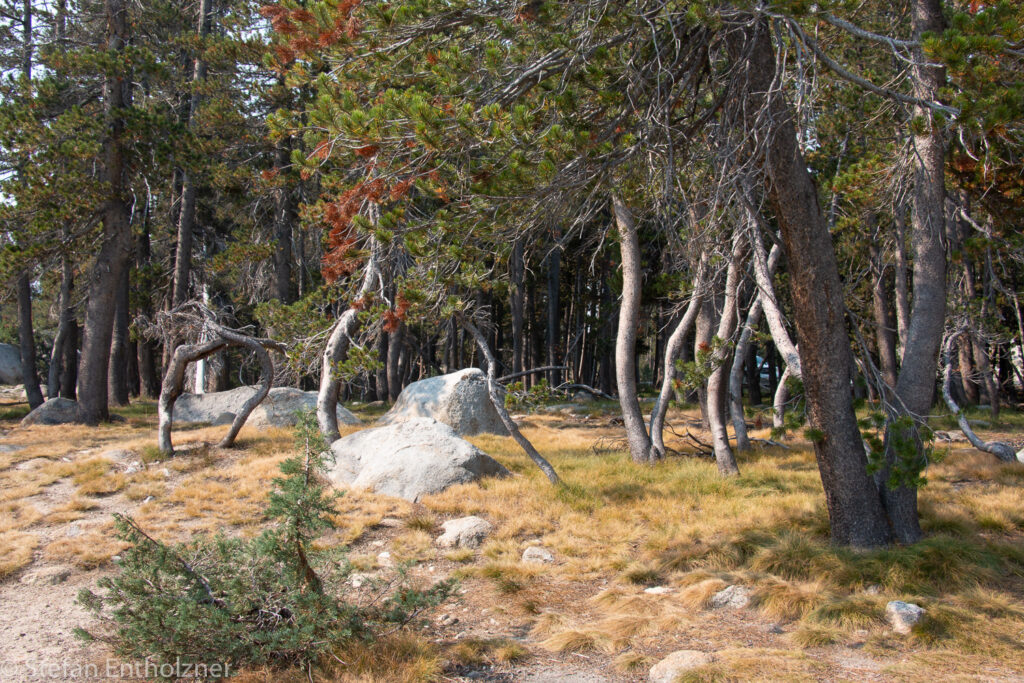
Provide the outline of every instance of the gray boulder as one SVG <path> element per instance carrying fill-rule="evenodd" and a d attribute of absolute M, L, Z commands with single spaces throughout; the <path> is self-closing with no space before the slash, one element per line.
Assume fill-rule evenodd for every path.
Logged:
<path fill-rule="evenodd" d="M 258 390 L 255 386 L 246 386 L 226 391 L 197 394 L 183 393 L 174 404 L 174 422 L 181 424 L 207 423 L 217 425 L 230 423 L 245 402 Z M 316 409 L 317 392 L 308 392 L 288 387 L 274 387 L 250 415 L 246 424 L 255 427 L 287 427 L 296 424 L 296 412 Z M 361 421 L 339 403 L 337 408 L 338 422 L 343 425 L 358 425 Z"/>
<path fill-rule="evenodd" d="M 508 433 L 489 397 L 485 374 L 479 368 L 468 368 L 457 372 L 418 381 L 405 387 L 393 407 L 379 420 L 378 424 L 394 424 L 416 418 L 432 418 L 451 427 L 458 435 L 472 435 L 480 433 L 491 433 L 504 435 Z"/>
<path fill-rule="evenodd" d="M 889 601 L 886 607 L 886 617 L 896 633 L 905 635 L 910 633 L 915 625 L 919 623 L 924 616 L 926 611 L 918 605 L 901 601 Z"/>
<path fill-rule="evenodd" d="M 750 602 L 751 593 L 750 589 L 744 586 L 736 585 L 731 585 L 714 594 L 711 599 L 711 606 L 716 609 L 720 608 L 739 609 L 747 607 Z"/>
<path fill-rule="evenodd" d="M 680 650 L 672 653 L 649 669 L 649 682 L 654 683 L 674 683 L 685 674 L 693 670 L 706 666 L 712 662 L 713 658 L 706 653 L 695 650 Z"/>
<path fill-rule="evenodd" d="M 483 540 L 493 529 L 493 525 L 479 516 L 469 516 L 462 518 L 447 521 L 442 524 L 443 534 L 436 539 L 436 544 L 443 548 L 477 548 Z"/>
<path fill-rule="evenodd" d="M 39 425 L 56 425 L 77 422 L 77 402 L 63 397 L 56 397 L 46 401 L 23 418 L 20 424 L 24 426 Z"/>
<path fill-rule="evenodd" d="M 522 555 L 521 560 L 525 563 L 541 564 L 548 563 L 553 563 L 555 559 L 553 553 L 549 550 L 540 546 L 531 546 L 526 549 Z"/>
<path fill-rule="evenodd" d="M 0 343 L 0 385 L 9 385 L 22 384 L 23 381 L 19 347 L 4 343 Z"/>
<path fill-rule="evenodd" d="M 330 446 L 335 459 L 328 476 L 336 485 L 370 490 L 415 502 L 423 496 L 443 491 L 452 485 L 474 481 L 484 476 L 503 476 L 509 473 L 504 467 L 471 444 L 460 438 L 451 427 L 429 418 L 414 418 L 395 424 L 363 430 L 337 440 Z"/>

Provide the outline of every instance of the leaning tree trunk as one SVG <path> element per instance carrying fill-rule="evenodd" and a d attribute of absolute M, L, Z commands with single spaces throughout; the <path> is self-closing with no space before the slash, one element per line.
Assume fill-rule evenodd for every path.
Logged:
<path fill-rule="evenodd" d="M 777 301 L 769 261 L 758 225 L 757 217 L 752 207 L 747 207 L 749 233 L 752 250 L 753 269 L 764 314 L 774 344 L 790 370 L 790 375 L 800 378 L 802 374 L 800 356 L 797 346 L 793 342 L 785 325 L 785 320 Z"/>
<path fill-rule="evenodd" d="M 23 382 L 29 406 L 33 409 L 41 405 L 44 399 L 41 392 L 36 365 L 35 342 L 32 317 L 32 304 L 30 274 L 25 270 L 18 279 L 17 290 L 19 317 L 19 332 L 20 354 Z"/>
<path fill-rule="evenodd" d="M 745 366 L 749 363 L 756 363 L 756 355 L 751 356 L 753 334 L 760 323 L 763 311 L 763 305 L 760 292 L 755 292 L 742 332 L 735 348 L 733 363 L 730 372 L 729 388 L 730 400 L 730 412 L 736 440 L 736 449 L 740 451 L 749 450 L 751 446 L 747 430 L 742 401 L 742 388 Z M 777 245 L 773 245 L 767 260 L 767 267 L 769 278 L 773 275 L 777 267 L 781 251 Z M 755 367 L 754 373 L 747 373 L 752 382 L 760 382 L 760 377 Z M 753 389 L 751 393 L 753 400 Z"/>
<path fill-rule="evenodd" d="M 774 55 L 768 21 L 758 20 L 745 33 L 747 41 L 733 40 L 731 54 L 743 58 L 742 67 L 747 80 L 742 108 L 752 132 L 764 133 L 763 161 L 770 203 L 778 220 L 790 276 L 796 327 L 800 340 L 800 367 L 807 401 L 809 426 L 820 434 L 813 444 L 826 498 L 834 544 L 872 547 L 886 544 L 889 539 L 888 525 L 876 489 L 867 471 L 867 461 L 852 401 L 850 386 L 850 350 L 842 287 L 831 236 L 819 205 L 816 188 L 797 144 L 796 126 L 791 108 L 777 88 Z M 753 112 L 764 111 L 764 118 L 753 119 Z"/>
<path fill-rule="evenodd" d="M 958 338 L 968 334 L 964 329 L 950 335 L 947 340 L 944 355 L 944 366 L 942 392 L 943 397 L 951 413 L 956 417 L 959 427 L 970 443 L 977 449 L 995 456 L 1000 460 L 1006 462 L 1024 462 L 1024 450 L 1018 453 L 1008 444 L 1000 442 L 984 442 L 975 434 L 968 421 L 965 414 L 957 404 L 951 393 L 952 379 L 953 348 Z"/>
<path fill-rule="evenodd" d="M 675 364 L 683 351 L 685 340 L 693 326 L 703 301 L 703 270 L 695 278 L 694 291 L 686 310 L 667 341 L 664 352 L 664 366 L 662 382 L 659 396 L 652 410 L 650 425 L 650 435 L 652 442 L 654 458 L 663 458 L 666 451 L 664 443 L 664 427 L 669 405 L 674 394 Z"/>
<path fill-rule="evenodd" d="M 248 349 L 256 355 L 261 367 L 261 378 L 259 388 L 238 410 L 229 430 L 218 444 L 222 448 L 231 447 L 252 411 L 265 399 L 271 389 L 274 375 L 274 367 L 267 348 L 279 351 L 285 351 L 284 345 L 267 339 L 257 339 L 225 327 L 212 320 L 212 315 L 205 307 L 201 310 L 206 318 L 204 329 L 208 329 L 216 339 L 210 341 L 178 346 L 174 352 L 163 382 L 158 408 L 158 446 L 165 455 L 173 455 L 171 436 L 174 404 L 183 391 L 186 369 L 190 363 L 200 361 L 229 347 L 239 347 Z"/>
<path fill-rule="evenodd" d="M 557 485 L 561 484 L 560 479 L 554 469 L 547 460 L 543 458 L 528 439 L 522 434 L 517 425 L 506 410 L 503 397 L 499 390 L 499 384 L 495 378 L 497 363 L 486 339 L 479 329 L 462 314 L 458 312 L 457 317 L 461 325 L 473 337 L 486 361 L 488 390 L 489 397 L 502 422 L 512 437 L 517 443 L 546 476 L 552 484 Z"/>
<path fill-rule="evenodd" d="M 174 453 L 171 437 L 174 404 L 183 391 L 185 372 L 189 364 L 193 361 L 207 356 L 227 346 L 224 340 L 218 339 L 200 344 L 178 346 L 173 353 L 163 380 L 158 405 L 158 448 L 164 454 L 170 456 Z"/>
<path fill-rule="evenodd" d="M 117 289 L 123 270 L 128 267 L 131 245 L 130 211 L 125 177 L 126 171 L 125 111 L 130 103 L 130 81 L 126 74 L 112 73 L 105 82 L 106 110 L 108 134 L 103 144 L 103 175 L 109 189 L 102 215 L 102 243 L 90 275 L 86 304 L 83 340 L 78 388 L 78 418 L 86 424 L 96 424 L 109 418 L 108 393 L 108 374 Z M 124 0 L 106 0 L 106 13 L 108 21 L 107 49 L 121 57 L 127 42 L 127 10 Z"/>
<path fill-rule="evenodd" d="M 927 122 L 923 130 L 912 136 L 912 158 L 915 190 L 912 209 L 913 297 L 905 351 L 896 387 L 898 415 L 910 417 L 916 423 L 925 419 L 933 403 L 938 357 L 942 340 L 946 309 L 946 257 L 943 239 L 945 228 L 944 204 L 945 200 L 944 170 L 946 146 L 940 123 L 933 121 L 928 108 L 916 106 L 913 114 Z M 875 477 L 896 539 L 903 543 L 914 543 L 922 538 L 917 506 L 917 487 L 909 481 L 891 488 L 889 480 L 892 469 L 909 470 L 915 474 L 923 469 L 926 462 L 917 427 L 906 428 L 893 426 L 886 433 L 886 464 Z M 945 78 L 944 68 L 934 64 L 934 60 L 920 47 L 914 49 L 913 93 L 920 100 L 935 101 Z M 944 24 L 939 0 L 914 0 L 912 21 L 915 40 L 920 44 L 923 34 L 941 32 Z M 893 444 L 910 440 L 918 445 L 912 463 L 899 454 Z"/>
<path fill-rule="evenodd" d="M 634 462 L 643 463 L 653 462 L 656 458 L 651 438 L 647 431 L 639 405 L 637 391 L 635 349 L 641 306 L 642 270 L 638 233 L 631 212 L 616 193 L 612 198 L 613 211 L 619 235 L 623 280 L 622 302 L 620 308 L 615 350 L 616 378 L 619 397 L 630 454 Z"/>
<path fill-rule="evenodd" d="M 322 433 L 329 443 L 340 438 L 340 434 L 337 421 L 337 405 L 339 397 L 340 381 L 336 373 L 336 366 L 347 358 L 352 339 L 359 325 L 357 302 L 369 293 L 380 278 L 378 258 L 378 247 L 374 238 L 371 238 L 370 255 L 364 269 L 363 279 L 352 305 L 340 315 L 332 330 L 321 359 L 321 374 L 317 405 L 317 418 Z"/>
<path fill-rule="evenodd" d="M 720 475 L 730 476 L 739 474 L 738 466 L 729 442 L 725 412 L 729 375 L 725 366 L 727 354 L 723 347 L 734 335 L 738 323 L 737 294 L 740 277 L 740 265 L 745 251 L 742 246 L 741 235 L 738 231 L 733 240 L 732 253 L 727 272 L 724 303 L 716 335 L 723 345 L 714 351 L 714 368 L 707 381 L 707 404 L 713 450 Z"/>

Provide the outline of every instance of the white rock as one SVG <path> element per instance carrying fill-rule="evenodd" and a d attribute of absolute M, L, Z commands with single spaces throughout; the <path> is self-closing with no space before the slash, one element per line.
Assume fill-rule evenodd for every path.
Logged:
<path fill-rule="evenodd" d="M 451 427 L 458 435 L 472 435 L 480 433 L 492 433 L 504 435 L 508 433 L 490 399 L 485 374 L 479 368 L 468 368 L 457 372 L 418 381 L 405 387 L 392 408 L 379 420 L 378 424 L 394 424 L 417 418 L 432 418 Z"/>
<path fill-rule="evenodd" d="M 394 565 L 391 554 L 388 550 L 377 554 L 377 560 L 378 564 L 382 567 L 390 567 Z"/>
<path fill-rule="evenodd" d="M 369 575 L 360 573 L 353 573 L 349 578 L 349 582 L 353 588 L 359 588 L 365 584 L 368 583 L 371 577 Z"/>
<path fill-rule="evenodd" d="M 674 590 L 670 587 L 666 586 L 655 586 L 644 589 L 644 593 L 648 594 L 659 595 L 667 594 L 672 592 Z"/>
<path fill-rule="evenodd" d="M 331 446 L 335 461 L 327 475 L 335 485 L 370 490 L 416 502 L 423 496 L 443 491 L 453 485 L 475 481 L 484 476 L 503 476 L 509 473 L 504 467 L 456 434 L 452 428 L 429 418 L 417 418 L 391 425 L 363 430 L 337 440 Z"/>
<path fill-rule="evenodd" d="M 20 349 L 12 344 L 0 343 L 0 385 L 19 385 L 23 383 L 22 369 L 20 357 Z"/>
<path fill-rule="evenodd" d="M 730 585 L 715 594 L 710 601 L 713 608 L 721 608 L 740 609 L 749 605 L 751 593 L 750 589 L 746 587 L 738 585 Z"/>
<path fill-rule="evenodd" d="M 706 653 L 694 650 L 680 650 L 672 653 L 652 667 L 649 672 L 649 682 L 654 683 L 673 683 L 684 674 L 695 669 L 708 665 L 713 661 L 712 657 Z"/>
<path fill-rule="evenodd" d="M 68 537 L 75 537 L 79 536 L 82 532 L 81 528 L 77 523 L 69 524 L 64 534 Z"/>
<path fill-rule="evenodd" d="M 548 549 L 538 546 L 528 547 L 523 553 L 521 561 L 528 563 L 553 563 L 555 559 L 553 554 Z"/>
<path fill-rule="evenodd" d="M 477 516 L 471 516 L 444 522 L 442 526 L 444 533 L 435 540 L 440 547 L 447 548 L 461 547 L 466 548 L 476 548 L 489 533 L 493 529 L 493 525 L 487 521 Z"/>
<path fill-rule="evenodd" d="M 378 526 L 389 528 L 400 528 L 403 524 L 402 520 L 395 518 L 389 517 L 385 517 L 380 520 L 377 525 Z"/>
<path fill-rule="evenodd" d="M 61 397 L 56 397 L 46 401 L 23 418 L 20 424 L 24 426 L 37 425 L 55 425 L 72 423 L 77 421 L 77 402 Z"/>
<path fill-rule="evenodd" d="M 26 585 L 54 585 L 65 582 L 71 574 L 70 568 L 61 566 L 51 566 L 37 569 L 28 572 L 21 577 L 20 582 Z"/>
<path fill-rule="evenodd" d="M 922 619 L 926 611 L 918 605 L 901 601 L 890 601 L 886 607 L 886 615 L 889 622 L 897 633 L 902 634 L 909 634 L 914 626 Z"/>
<path fill-rule="evenodd" d="M 244 386 L 232 390 L 199 394 L 182 394 L 175 403 L 173 414 L 174 422 L 182 424 L 207 423 L 216 425 L 230 423 L 246 401 L 258 390 L 256 386 Z M 311 391 L 307 392 L 291 387 L 272 387 L 265 399 L 252 411 L 246 422 L 247 427 L 286 427 L 295 425 L 297 412 L 315 409 L 318 392 Z M 361 422 L 343 406 L 339 404 L 337 410 L 339 425 L 357 425 Z"/>

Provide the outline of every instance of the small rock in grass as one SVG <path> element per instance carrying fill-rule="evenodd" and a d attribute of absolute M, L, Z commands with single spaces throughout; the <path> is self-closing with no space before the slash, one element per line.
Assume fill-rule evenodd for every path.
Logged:
<path fill-rule="evenodd" d="M 659 595 L 671 593 L 674 590 L 670 587 L 666 586 L 655 586 L 644 589 L 645 594 Z"/>
<path fill-rule="evenodd" d="M 522 561 L 529 563 L 553 563 L 555 558 L 551 552 L 545 548 L 537 546 L 533 546 L 526 549 L 522 556 Z"/>
<path fill-rule="evenodd" d="M 393 562 L 390 551 L 385 551 L 377 554 L 377 561 L 380 566 L 385 567 L 389 567 L 393 566 Z"/>
<path fill-rule="evenodd" d="M 461 547 L 466 548 L 475 548 L 479 546 L 484 538 L 489 534 L 493 527 L 488 521 L 476 516 L 469 516 L 463 518 L 447 521 L 442 524 L 444 533 L 435 540 L 440 547 L 447 548 Z"/>
<path fill-rule="evenodd" d="M 21 577 L 20 582 L 26 585 L 54 585 L 65 582 L 71 574 L 70 568 L 61 566 L 42 567 L 28 572 Z"/>
<path fill-rule="evenodd" d="M 713 608 L 721 608 L 740 609 L 749 606 L 751 592 L 749 588 L 738 585 L 730 585 L 715 594 L 710 601 Z"/>
<path fill-rule="evenodd" d="M 437 621 L 440 625 L 445 626 L 450 626 L 455 624 L 459 622 L 458 618 L 454 616 L 449 614 L 445 614 L 438 618 Z"/>
<path fill-rule="evenodd" d="M 712 662 L 712 657 L 706 653 L 694 650 L 680 650 L 670 654 L 652 667 L 649 672 L 649 682 L 654 683 L 673 683 L 686 673 L 693 670 L 707 665 Z"/>
<path fill-rule="evenodd" d="M 377 526 L 389 528 L 400 528 L 403 524 L 402 520 L 396 518 L 390 517 L 385 517 L 378 522 Z"/>
<path fill-rule="evenodd" d="M 901 601 L 890 601 L 886 607 L 886 615 L 889 622 L 897 633 L 902 634 L 909 634 L 914 626 L 920 622 L 926 612 L 923 608 L 915 604 Z"/>
<path fill-rule="evenodd" d="M 349 582 L 353 588 L 359 588 L 368 582 L 370 578 L 369 575 L 358 573 L 353 573 L 349 578 Z"/>
<path fill-rule="evenodd" d="M 74 537 L 79 536 L 82 532 L 81 528 L 77 523 L 73 523 L 68 525 L 65 534 L 68 537 Z"/>

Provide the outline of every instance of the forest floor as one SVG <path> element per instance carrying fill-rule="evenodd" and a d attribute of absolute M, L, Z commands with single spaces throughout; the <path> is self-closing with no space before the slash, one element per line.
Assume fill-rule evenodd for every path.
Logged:
<path fill-rule="evenodd" d="M 324 672 L 322 680 L 575 681 L 582 683 L 646 680 L 648 668 L 672 651 L 688 648 L 712 654 L 712 663 L 694 672 L 691 680 L 808 680 L 851 681 L 1024 680 L 1024 468 L 969 449 L 938 447 L 944 457 L 929 469 L 919 502 L 927 539 L 912 547 L 859 552 L 830 547 L 820 481 L 809 444 L 796 437 L 740 455 L 741 477 L 722 479 L 708 458 L 676 455 L 653 467 L 632 465 L 621 446 L 622 427 L 611 405 L 522 416 L 523 430 L 567 482 L 552 488 L 509 438 L 481 436 L 470 440 L 511 469 L 512 477 L 459 486 L 415 504 L 363 492 L 347 492 L 339 504 L 339 529 L 321 542 L 347 545 L 354 570 L 369 577 L 389 577 L 395 563 L 410 562 L 412 581 L 426 583 L 451 575 L 460 579 L 458 594 L 430 615 L 430 624 L 340 652 L 348 669 Z M 243 430 L 238 447 L 226 451 L 213 446 L 227 426 L 175 430 L 181 453 L 164 462 L 155 459 L 155 407 L 144 401 L 118 412 L 126 421 L 103 426 L 17 427 L 23 406 L 0 404 L 0 681 L 87 680 L 86 663 L 104 671 L 110 656 L 100 645 L 85 646 L 72 637 L 72 628 L 89 625 L 89 615 L 74 602 L 77 592 L 116 570 L 115 557 L 125 547 L 114 537 L 111 512 L 128 514 L 151 535 L 169 542 L 216 530 L 249 536 L 261 530 L 266 492 L 293 443 L 289 430 Z M 433 544 L 442 521 L 471 514 L 487 518 L 496 528 L 478 550 L 441 551 Z M 896 635 L 885 621 L 885 605 L 898 598 L 926 608 L 926 618 L 907 636 Z M 740 608 L 712 608 L 711 597 L 730 584 L 749 588 L 750 604 Z M 695 411 L 672 411 L 669 422 L 677 432 L 702 436 Z M 1017 439 L 1021 415 L 1009 413 L 982 437 Z M 529 545 L 542 545 L 556 557 L 551 564 L 525 564 L 520 557 Z M 307 680 L 305 674 L 246 671 L 241 681 Z M 341 587 L 353 601 L 365 599 L 368 586 L 352 586 Z M 681 438 L 668 444 L 687 451 Z"/>

